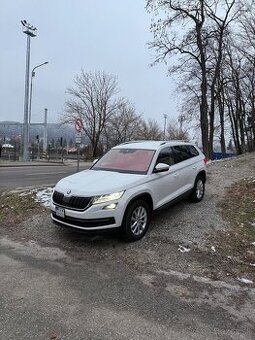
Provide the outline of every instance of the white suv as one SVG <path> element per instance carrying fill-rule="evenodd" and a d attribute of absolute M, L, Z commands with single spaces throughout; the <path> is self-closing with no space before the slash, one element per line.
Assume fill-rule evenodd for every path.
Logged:
<path fill-rule="evenodd" d="M 201 201 L 204 195 L 206 178 L 206 159 L 202 152 L 194 145 L 190 143 L 177 141 L 139 141 L 122 144 L 113 148 L 87 170 L 74 174 L 59 181 L 53 191 L 51 202 L 52 220 L 58 224 L 82 230 L 101 230 L 121 227 L 122 234 L 130 241 L 141 239 L 145 234 L 148 228 L 152 212 L 180 198 L 188 197 L 195 202 Z"/>

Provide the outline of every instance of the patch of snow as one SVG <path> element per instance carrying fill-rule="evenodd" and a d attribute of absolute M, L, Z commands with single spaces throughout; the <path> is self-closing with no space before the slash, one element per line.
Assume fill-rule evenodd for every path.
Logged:
<path fill-rule="evenodd" d="M 238 278 L 238 282 L 239 281 L 246 284 L 252 284 L 253 282 L 253 281 L 248 279 L 242 278 Z"/>
<path fill-rule="evenodd" d="M 249 265 L 253 267 L 255 267 L 255 264 L 250 263 Z"/>
<path fill-rule="evenodd" d="M 22 192 L 18 195 L 21 197 L 24 197 L 29 195 L 31 192 Z"/>
<path fill-rule="evenodd" d="M 214 252 L 216 252 L 216 250 L 215 246 L 211 246 L 211 250 Z"/>
<path fill-rule="evenodd" d="M 255 246 L 255 242 L 252 242 L 251 245 Z"/>
<path fill-rule="evenodd" d="M 39 203 L 45 207 L 49 208 L 50 206 L 50 200 L 53 189 L 53 188 L 50 187 L 45 189 L 37 191 L 35 199 L 35 201 Z"/>
<path fill-rule="evenodd" d="M 189 252 L 190 252 L 191 249 L 187 247 L 185 247 L 181 245 L 179 245 L 178 250 L 179 251 L 182 253 Z"/>

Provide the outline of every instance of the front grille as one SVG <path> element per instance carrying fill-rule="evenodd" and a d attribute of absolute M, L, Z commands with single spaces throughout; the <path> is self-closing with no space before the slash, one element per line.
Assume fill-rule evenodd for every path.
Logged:
<path fill-rule="evenodd" d="M 68 208 L 76 210 L 85 210 L 86 208 L 89 204 L 91 200 L 91 197 L 87 197 L 71 196 L 65 196 L 64 194 L 57 191 L 54 191 L 53 196 L 53 202 L 58 205 Z"/>

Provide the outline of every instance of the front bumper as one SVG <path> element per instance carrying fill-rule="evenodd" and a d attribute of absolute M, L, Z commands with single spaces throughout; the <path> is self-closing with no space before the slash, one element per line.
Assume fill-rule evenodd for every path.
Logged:
<path fill-rule="evenodd" d="M 53 211 L 51 215 L 52 220 L 58 224 L 63 225 L 82 230 L 95 230 L 110 229 L 116 227 L 116 221 L 115 221 L 114 217 L 95 219 L 82 219 L 70 217 L 67 216 L 64 218 L 57 216 Z"/>
<path fill-rule="evenodd" d="M 57 216 L 56 211 L 56 206 L 51 199 L 51 217 L 54 222 L 61 225 L 87 231 L 110 229 L 116 228 L 121 226 L 123 217 L 123 213 L 125 209 L 125 204 L 124 200 L 115 201 L 110 203 L 116 203 L 116 209 L 105 209 L 106 204 L 99 204 L 93 205 L 83 211 L 79 211 L 65 208 L 65 213 L 63 217 Z"/>

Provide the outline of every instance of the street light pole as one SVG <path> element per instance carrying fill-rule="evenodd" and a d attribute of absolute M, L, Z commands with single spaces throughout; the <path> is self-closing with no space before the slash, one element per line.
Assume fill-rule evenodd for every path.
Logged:
<path fill-rule="evenodd" d="M 164 141 L 166 137 L 166 126 L 167 116 L 168 115 L 164 114 Z"/>
<path fill-rule="evenodd" d="M 26 20 L 22 20 L 21 22 L 23 26 L 23 31 L 27 36 L 27 42 L 26 61 L 26 65 L 25 86 L 24 107 L 23 133 L 23 160 L 25 161 L 29 160 L 28 140 L 29 130 L 28 116 L 29 92 L 29 80 L 30 58 L 30 39 L 31 37 L 35 37 L 37 33 L 37 29 L 28 23 L 27 24 Z"/>
<path fill-rule="evenodd" d="M 28 143 L 29 141 L 29 132 L 31 120 L 31 115 L 32 103 L 33 87 L 33 79 L 35 75 L 35 71 L 37 68 L 42 66 L 48 64 L 48 61 L 45 61 L 45 62 L 41 64 L 34 67 L 31 73 L 30 87 L 29 104 L 29 121 L 28 119 L 29 124 L 27 125 L 29 125 L 28 132 Z"/>

